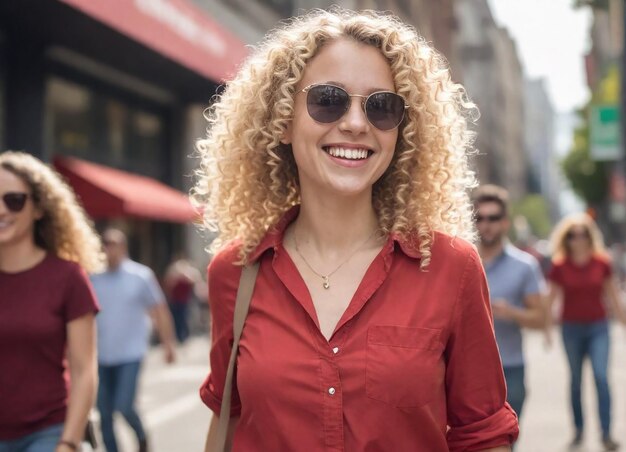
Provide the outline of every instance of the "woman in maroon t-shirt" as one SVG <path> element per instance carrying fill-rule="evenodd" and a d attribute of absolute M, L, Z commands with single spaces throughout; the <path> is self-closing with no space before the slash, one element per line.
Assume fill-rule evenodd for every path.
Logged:
<path fill-rule="evenodd" d="M 619 301 L 619 289 L 612 276 L 611 265 L 604 247 L 602 236 L 595 222 L 587 214 L 577 214 L 566 217 L 555 229 L 552 239 L 554 265 L 549 273 L 550 287 L 549 299 L 551 303 L 557 299 L 562 299 L 562 335 L 571 373 L 571 401 L 575 431 L 573 446 L 581 445 L 583 438 L 583 420 L 581 400 L 581 382 L 583 361 L 588 356 L 591 362 L 598 395 L 599 413 L 603 436 L 602 440 L 606 450 L 615 450 L 619 447 L 610 436 L 611 402 L 607 374 L 609 351 L 609 328 L 603 299 L 608 298 L 614 315 L 624 324 L 626 318 Z"/>
<path fill-rule="evenodd" d="M 99 239 L 71 190 L 53 170 L 28 153 L 6 151 L 0 155 L 0 335 L 0 450 L 21 451 L 32 450 L 68 452 L 77 450 L 84 434 L 89 411 L 94 401 L 96 386 L 95 314 L 98 307 L 85 271 L 97 271 L 103 267 L 104 260 Z"/>

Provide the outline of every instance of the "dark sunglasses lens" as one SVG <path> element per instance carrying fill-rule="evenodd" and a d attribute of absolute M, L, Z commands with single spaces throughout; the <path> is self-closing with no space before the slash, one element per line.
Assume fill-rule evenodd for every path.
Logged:
<path fill-rule="evenodd" d="M 566 236 L 567 236 L 568 239 L 581 238 L 589 238 L 589 236 L 588 232 L 584 231 L 586 232 L 568 232 Z"/>
<path fill-rule="evenodd" d="M 365 106 L 367 117 L 370 123 L 375 127 L 381 130 L 390 130 L 400 125 L 404 117 L 405 103 L 403 98 L 395 93 L 387 92 L 375 93 L 368 97 Z"/>
<path fill-rule="evenodd" d="M 2 198 L 8 210 L 15 212 L 20 212 L 24 207 L 26 202 L 27 194 L 23 193 L 5 193 Z"/>
<path fill-rule="evenodd" d="M 482 223 L 480 222 L 486 221 L 490 223 L 500 222 L 503 218 L 503 216 L 501 215 L 490 215 L 484 216 L 478 215 L 475 217 L 477 223 Z"/>
<path fill-rule="evenodd" d="M 309 89 L 307 95 L 307 109 L 310 116 L 316 121 L 322 123 L 331 123 L 339 120 L 348 109 L 350 98 L 347 92 L 340 88 L 330 85 L 316 85 Z"/>

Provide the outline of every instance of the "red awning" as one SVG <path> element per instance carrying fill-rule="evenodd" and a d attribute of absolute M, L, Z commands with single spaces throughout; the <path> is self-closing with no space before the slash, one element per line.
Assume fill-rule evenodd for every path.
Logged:
<path fill-rule="evenodd" d="M 187 195 L 156 180 L 105 166 L 70 157 L 55 157 L 54 162 L 55 169 L 66 178 L 81 200 L 84 207 L 88 214 L 95 219 L 107 219 L 125 217 L 136 217 L 169 222 L 185 223 L 197 220 L 199 216 L 198 212 L 192 206 Z"/>
<path fill-rule="evenodd" d="M 238 66 L 248 53 L 244 43 L 213 19 L 208 14 L 188 0 L 58 0 L 65 3 L 174 61 L 212 80 L 220 82 L 232 78 Z"/>

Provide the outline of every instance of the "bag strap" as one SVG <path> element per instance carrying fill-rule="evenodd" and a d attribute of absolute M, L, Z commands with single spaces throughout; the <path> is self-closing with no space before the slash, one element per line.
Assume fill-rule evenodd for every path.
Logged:
<path fill-rule="evenodd" d="M 225 451 L 226 438 L 230 419 L 230 411 L 233 377 L 238 350 L 239 342 L 250 304 L 253 291 L 259 267 L 258 261 L 248 266 L 244 266 L 241 275 L 235 303 L 233 325 L 233 343 L 225 383 L 222 399 L 221 407 L 214 451 L 220 452 Z"/>

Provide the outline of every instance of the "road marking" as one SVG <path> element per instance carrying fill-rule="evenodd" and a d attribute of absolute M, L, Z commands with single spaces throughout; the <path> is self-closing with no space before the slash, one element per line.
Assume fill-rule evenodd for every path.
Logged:
<path fill-rule="evenodd" d="M 163 405 L 156 409 L 145 413 L 145 422 L 148 428 L 153 428 L 170 421 L 184 413 L 204 406 L 201 401 L 198 393 L 193 393 L 178 398 L 174 401 L 168 404 Z"/>

